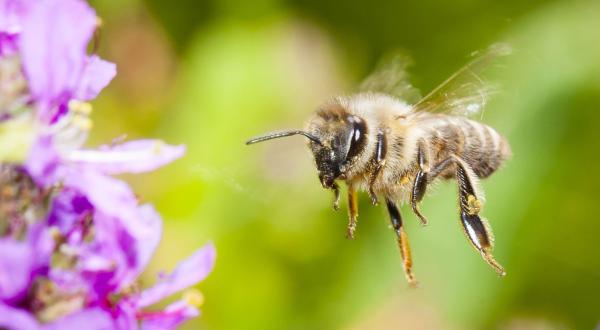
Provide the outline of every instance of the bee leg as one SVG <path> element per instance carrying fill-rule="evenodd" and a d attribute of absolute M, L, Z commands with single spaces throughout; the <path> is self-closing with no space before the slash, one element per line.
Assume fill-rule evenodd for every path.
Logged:
<path fill-rule="evenodd" d="M 374 191 L 373 187 L 376 180 L 381 170 L 385 164 L 385 158 L 387 150 L 385 133 L 379 132 L 377 135 L 377 141 L 375 151 L 374 159 L 373 159 L 375 167 L 371 174 L 369 178 L 369 194 L 371 201 L 373 205 L 378 205 L 378 199 Z"/>
<path fill-rule="evenodd" d="M 437 176 L 445 170 L 451 165 L 452 165 L 456 162 L 455 161 L 453 157 L 449 157 L 439 162 L 428 174 L 428 183 L 430 183 L 437 178 Z"/>
<path fill-rule="evenodd" d="M 356 228 L 357 224 L 358 210 L 358 206 L 357 191 L 353 186 L 349 185 L 348 188 L 348 203 L 349 221 L 347 229 L 347 238 L 354 239 L 354 235 Z"/>
<path fill-rule="evenodd" d="M 332 186 L 332 189 L 334 193 L 333 209 L 336 211 L 340 210 L 339 209 L 340 193 L 339 186 L 334 182 Z"/>
<path fill-rule="evenodd" d="M 426 159 L 425 154 L 419 149 L 419 164 L 420 168 L 414 180 L 411 198 L 411 204 L 413 212 L 415 213 L 423 225 L 426 225 L 428 221 L 422 214 L 419 209 L 418 204 L 424 196 L 426 191 L 427 185 L 435 180 L 440 173 L 447 169 L 450 165 L 454 164 L 454 159 L 451 157 L 447 158 L 440 162 L 428 172 L 426 171 L 427 167 L 425 159 Z"/>
<path fill-rule="evenodd" d="M 373 205 L 378 205 L 379 201 L 377 196 L 373 188 L 374 183 L 380 171 L 383 164 L 379 164 L 381 165 L 377 165 L 377 167 L 374 172 L 370 175 L 369 182 L 369 196 Z"/>
<path fill-rule="evenodd" d="M 412 209 L 415 214 L 419 219 L 421 221 L 422 225 L 426 225 L 428 222 L 426 218 L 420 211 L 418 204 L 424 197 L 429 179 L 429 162 L 425 152 L 424 143 L 420 142 L 418 150 L 418 159 L 419 169 L 414 179 L 411 198 L 411 205 Z"/>
<path fill-rule="evenodd" d="M 490 227 L 485 219 L 480 218 L 479 214 L 482 204 L 473 185 L 476 179 L 474 174 L 467 165 L 459 158 L 455 156 L 456 170 L 456 177 L 458 182 L 459 192 L 459 200 L 461 212 L 461 223 L 467 236 L 474 247 L 479 251 L 483 258 L 500 276 L 504 276 L 505 272 L 502 266 L 496 261 L 491 253 L 493 246 L 493 236 Z"/>
<path fill-rule="evenodd" d="M 410 286 L 415 287 L 417 283 L 412 271 L 412 260 L 410 248 L 407 234 L 403 225 L 401 215 L 395 203 L 386 197 L 386 202 L 387 208 L 390 218 L 390 220 L 395 231 L 396 232 L 397 240 L 403 262 L 403 267 L 405 274 L 407 280 Z"/>

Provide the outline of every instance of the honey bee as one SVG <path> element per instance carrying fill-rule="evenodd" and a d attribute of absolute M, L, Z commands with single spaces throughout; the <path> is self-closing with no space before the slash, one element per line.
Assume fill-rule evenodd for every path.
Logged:
<path fill-rule="evenodd" d="M 380 197 L 384 200 L 399 246 L 406 278 L 410 285 L 416 285 L 408 237 L 397 205 L 407 203 L 423 225 L 428 224 L 419 207 L 429 185 L 440 179 L 455 179 L 458 185 L 460 221 L 467 238 L 488 264 L 501 276 L 506 275 L 503 268 L 491 254 L 494 239 L 488 222 L 479 215 L 484 203 L 484 196 L 478 181 L 489 176 L 512 155 L 507 140 L 491 127 L 467 118 L 471 114 L 480 113 L 495 89 L 482 79 L 482 74 L 498 56 L 508 55 L 510 48 L 504 44 L 495 44 L 480 54 L 426 96 L 411 104 L 408 100 L 418 94 L 407 81 L 406 61 L 398 58 L 373 74 L 361 85 L 361 92 L 352 95 L 336 97 L 320 106 L 308 121 L 303 130 L 290 130 L 272 133 L 249 140 L 247 144 L 295 135 L 302 135 L 308 139 L 308 146 L 314 157 L 320 182 L 324 188 L 334 190 L 334 209 L 338 209 L 340 195 L 338 182 L 344 181 L 348 188 L 348 206 L 349 220 L 346 237 L 354 238 L 358 218 L 357 191 L 367 191 L 373 204 L 377 205 Z"/>

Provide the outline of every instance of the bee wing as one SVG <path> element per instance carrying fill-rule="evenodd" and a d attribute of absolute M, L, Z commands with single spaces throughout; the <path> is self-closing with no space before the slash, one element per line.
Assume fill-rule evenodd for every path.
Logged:
<path fill-rule="evenodd" d="M 509 44 L 499 43 L 491 46 L 486 50 L 482 52 L 478 52 L 474 54 L 475 58 L 470 62 L 452 75 L 445 81 L 414 105 L 413 110 L 417 112 L 424 112 L 447 113 L 452 115 L 471 116 L 475 114 L 480 113 L 492 95 L 498 91 L 497 87 L 485 80 L 484 75 L 496 61 L 500 57 L 508 55 L 512 52 Z"/>
<path fill-rule="evenodd" d="M 417 89 L 410 84 L 407 69 L 412 64 L 412 60 L 407 56 L 399 53 L 395 53 L 387 56 L 379 63 L 375 69 L 359 86 L 359 91 L 364 92 L 381 93 L 391 95 L 411 104 L 421 99 L 421 95 L 418 89 Z"/>

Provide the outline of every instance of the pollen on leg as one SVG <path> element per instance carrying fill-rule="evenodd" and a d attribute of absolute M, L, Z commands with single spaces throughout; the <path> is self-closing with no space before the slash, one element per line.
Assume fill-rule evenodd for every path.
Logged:
<path fill-rule="evenodd" d="M 477 199 L 474 195 L 468 195 L 467 200 L 468 212 L 470 215 L 474 215 L 479 214 L 483 205 L 481 201 Z"/>

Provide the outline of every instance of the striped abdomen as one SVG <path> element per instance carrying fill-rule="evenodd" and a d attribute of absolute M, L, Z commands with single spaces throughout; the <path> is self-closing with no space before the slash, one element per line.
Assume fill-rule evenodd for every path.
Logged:
<path fill-rule="evenodd" d="M 478 177 L 483 178 L 487 177 L 500 167 L 505 160 L 510 157 L 511 152 L 507 142 L 501 135 L 492 128 L 486 125 L 465 118 L 440 115 L 424 120 L 429 123 L 426 136 L 427 143 L 430 149 L 430 156 L 432 159 L 432 166 L 445 159 L 453 154 L 463 159 L 472 169 Z M 448 171 L 441 174 L 445 177 L 449 177 L 453 176 L 453 170 L 449 169 Z"/>

